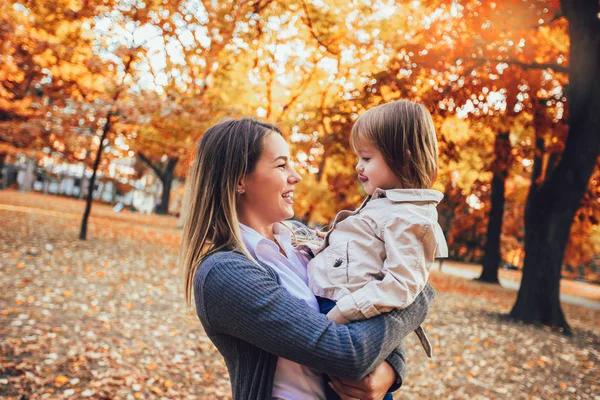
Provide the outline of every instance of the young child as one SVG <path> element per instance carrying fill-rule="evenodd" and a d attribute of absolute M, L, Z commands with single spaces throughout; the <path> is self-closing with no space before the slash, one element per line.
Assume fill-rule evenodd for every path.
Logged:
<path fill-rule="evenodd" d="M 356 122 L 352 130 L 351 143 L 359 158 L 356 168 L 359 180 L 368 196 L 361 206 L 354 211 L 345 210 L 338 213 L 321 246 L 313 251 L 315 256 L 308 265 L 309 286 L 318 297 L 322 312 L 326 312 L 329 319 L 337 323 L 343 323 L 370 318 L 397 308 L 404 308 L 412 303 L 425 286 L 435 258 L 447 257 L 447 246 L 442 230 L 437 221 L 437 205 L 444 195 L 431 188 L 437 176 L 437 139 L 432 119 L 425 106 L 407 101 L 394 101 L 368 110 Z M 416 332 L 427 353 L 431 358 L 431 345 L 420 327 Z"/>

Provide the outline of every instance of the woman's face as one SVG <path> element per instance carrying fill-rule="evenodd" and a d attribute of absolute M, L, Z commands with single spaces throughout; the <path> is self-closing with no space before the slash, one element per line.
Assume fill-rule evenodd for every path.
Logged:
<path fill-rule="evenodd" d="M 253 225 L 269 225 L 293 217 L 293 193 L 295 185 L 302 179 L 290 164 L 290 157 L 289 146 L 280 134 L 271 132 L 264 138 L 262 153 L 253 172 L 247 175 L 241 183 L 243 194 L 239 195 L 239 203 L 238 213 L 242 223 Z"/>

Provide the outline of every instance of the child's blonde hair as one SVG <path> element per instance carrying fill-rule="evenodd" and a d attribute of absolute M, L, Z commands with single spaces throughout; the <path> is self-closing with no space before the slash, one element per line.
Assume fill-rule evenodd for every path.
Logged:
<path fill-rule="evenodd" d="M 433 184 L 437 174 L 437 168 L 438 148 L 434 124 L 430 114 L 424 105 L 404 100 L 400 100 L 387 103 L 370 109 L 360 116 L 352 128 L 351 143 L 355 150 L 362 144 L 370 142 L 381 152 L 388 166 L 400 180 L 403 188 L 410 188 L 429 189 Z"/>

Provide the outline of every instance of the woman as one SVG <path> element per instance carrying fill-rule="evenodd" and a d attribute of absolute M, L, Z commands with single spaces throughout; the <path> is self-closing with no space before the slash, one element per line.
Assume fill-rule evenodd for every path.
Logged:
<path fill-rule="evenodd" d="M 423 322 L 435 292 L 428 286 L 411 306 L 360 322 L 338 326 L 319 313 L 317 304 L 306 284 L 306 260 L 291 247 L 289 236 L 280 222 L 293 216 L 293 189 L 301 179 L 290 164 L 289 148 L 277 127 L 247 118 L 219 123 L 206 132 L 200 144 L 188 178 L 190 194 L 182 242 L 182 260 L 185 276 L 186 300 L 190 303 L 193 295 L 198 316 L 207 334 L 224 357 L 229 371 L 234 399 L 325 399 L 325 392 L 321 372 L 338 378 L 332 380 L 333 387 L 342 398 L 382 398 L 389 389 L 399 387 L 404 373 L 404 361 L 402 353 L 393 349 L 400 346 L 403 339 Z"/>

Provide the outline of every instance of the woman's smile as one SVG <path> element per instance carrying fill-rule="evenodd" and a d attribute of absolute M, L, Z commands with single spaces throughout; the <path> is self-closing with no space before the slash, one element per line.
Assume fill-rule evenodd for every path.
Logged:
<path fill-rule="evenodd" d="M 293 205 L 294 201 L 293 202 L 294 192 L 293 190 L 289 190 L 291 191 L 284 192 L 282 196 L 285 202 L 286 202 L 291 205 Z"/>

